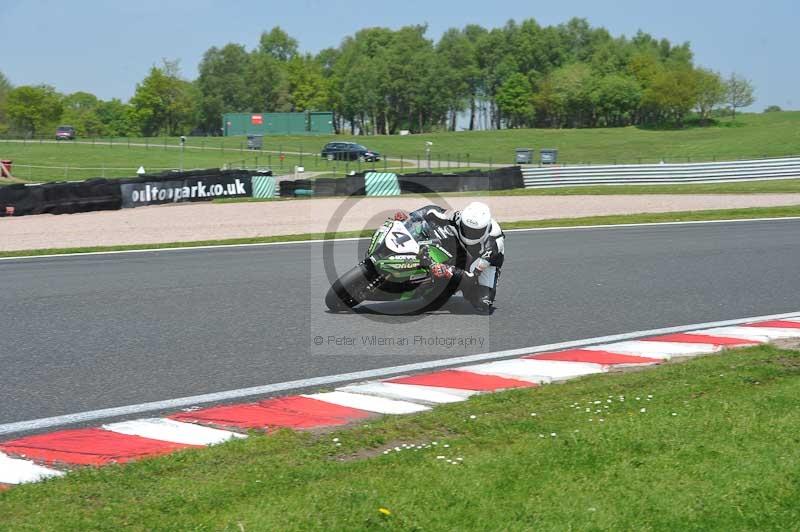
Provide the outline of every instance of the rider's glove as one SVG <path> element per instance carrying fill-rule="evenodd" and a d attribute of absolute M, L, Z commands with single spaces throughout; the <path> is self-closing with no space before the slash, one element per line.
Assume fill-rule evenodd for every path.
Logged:
<path fill-rule="evenodd" d="M 481 258 L 476 261 L 475 262 L 475 270 L 478 272 L 482 272 L 487 269 L 490 265 L 490 263 L 485 259 Z"/>
<path fill-rule="evenodd" d="M 399 221 L 404 221 L 408 219 L 409 215 L 406 213 L 402 211 L 397 211 L 394 215 L 394 220 Z"/>
<path fill-rule="evenodd" d="M 450 279 L 453 275 L 453 271 L 452 267 L 444 264 L 439 263 L 434 265 L 431 269 L 432 276 L 436 279 Z"/>

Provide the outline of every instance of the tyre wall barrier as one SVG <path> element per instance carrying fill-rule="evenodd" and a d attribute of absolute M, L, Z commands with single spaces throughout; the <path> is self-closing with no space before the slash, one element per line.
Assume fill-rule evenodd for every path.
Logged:
<path fill-rule="evenodd" d="M 445 173 L 421 172 L 409 174 L 400 174 L 396 176 L 401 193 L 429 193 L 464 192 L 520 188 L 524 186 L 522 173 L 520 167 L 513 166 L 489 171 L 475 170 L 457 173 Z M 368 171 L 340 178 L 299 179 L 295 180 L 287 179 L 279 182 L 280 197 L 293 197 L 307 191 L 312 191 L 313 195 L 328 196 L 342 196 L 367 195 L 373 185 L 367 183 L 366 176 L 373 172 Z M 375 195 L 395 195 L 381 193 L 377 191 Z M 378 173 L 379 177 L 385 173 Z"/>
<path fill-rule="evenodd" d="M 40 214 L 61 214 L 105 210 L 114 210 L 126 207 L 195 201 L 209 201 L 218 198 L 254 197 L 252 180 L 253 172 L 245 170 L 229 170 L 207 169 L 182 172 L 171 172 L 124 179 L 93 179 L 77 182 L 60 182 L 41 184 L 17 184 L 0 187 L 0 217 Z M 271 172 L 258 172 L 257 178 L 271 178 Z"/>
<path fill-rule="evenodd" d="M 40 214 L 63 214 L 101 210 L 113 210 L 120 209 L 122 205 L 120 187 L 119 183 L 114 180 L 100 179 L 92 179 L 84 182 L 60 182 L 35 185 L 19 184 L 0 187 L 0 216 L 16 216 Z"/>
<path fill-rule="evenodd" d="M 147 175 L 137 178 L 119 180 L 122 206 L 126 208 L 153 205 L 188 202 L 209 201 L 216 199 L 253 197 L 252 172 L 244 170 L 215 170 L 198 170 L 186 172 L 172 172 L 154 175 Z"/>

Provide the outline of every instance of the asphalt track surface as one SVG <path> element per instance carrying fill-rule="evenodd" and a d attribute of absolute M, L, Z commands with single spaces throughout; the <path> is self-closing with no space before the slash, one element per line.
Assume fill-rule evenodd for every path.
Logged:
<path fill-rule="evenodd" d="M 323 265 L 327 261 L 341 271 L 356 262 L 366 241 L 337 242 L 329 254 L 320 243 L 45 258 L 0 261 L 0 424 L 367 369 L 655 328 L 800 310 L 800 220 L 786 220 L 516 232 L 509 234 L 496 311 L 492 317 L 474 316 L 459 295 L 439 312 L 421 316 L 396 316 L 397 303 L 377 303 L 356 314 L 328 314 L 322 299 L 329 285 Z"/>

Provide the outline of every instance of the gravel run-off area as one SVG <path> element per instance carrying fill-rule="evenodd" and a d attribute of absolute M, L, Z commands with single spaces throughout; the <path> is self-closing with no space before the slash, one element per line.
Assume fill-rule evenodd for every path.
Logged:
<path fill-rule="evenodd" d="M 438 196 L 427 198 L 412 196 L 384 198 L 280 200 L 263 202 L 181 204 L 66 215 L 44 215 L 0 218 L 0 251 L 179 242 L 356 230 L 375 228 L 396 210 L 411 210 L 430 203 L 459 208 L 474 200 L 484 201 L 491 206 L 494 216 L 499 222 L 607 215 L 796 205 L 800 203 L 800 194 L 722 194 L 718 195 L 597 195 L 575 196 Z"/>

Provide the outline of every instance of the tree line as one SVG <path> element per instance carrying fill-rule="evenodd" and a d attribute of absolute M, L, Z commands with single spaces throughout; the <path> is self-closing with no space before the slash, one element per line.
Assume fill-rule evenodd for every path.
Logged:
<path fill-rule="evenodd" d="M 615 37 L 602 27 L 593 27 L 584 19 L 577 18 L 556 26 L 540 26 L 533 18 L 491 29 L 476 25 L 449 29 L 436 41 L 427 37 L 424 24 L 397 29 L 367 28 L 347 37 L 338 45 L 313 54 L 301 54 L 298 42 L 279 27 L 263 33 L 253 50 L 234 42 L 205 51 L 195 80 L 184 79 L 177 61 L 166 61 L 152 67 L 128 103 L 117 99 L 103 101 L 84 91 L 62 96 L 52 86 L 12 86 L 0 72 L 0 132 L 41 134 L 58 122 L 74 125 L 81 135 L 133 136 L 137 135 L 218 134 L 224 112 L 334 111 L 336 131 L 357 134 L 393 134 L 403 130 L 418 132 L 533 127 L 556 128 L 643 126 L 683 126 L 689 116 L 696 116 L 701 124 L 709 123 L 715 110 L 724 108 L 733 113 L 754 103 L 753 85 L 735 73 L 724 79 L 718 72 L 695 65 L 689 43 L 675 44 L 640 31 L 633 38 Z"/>

